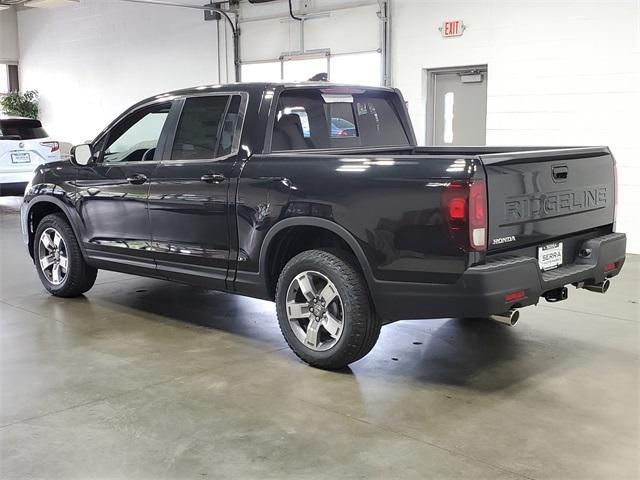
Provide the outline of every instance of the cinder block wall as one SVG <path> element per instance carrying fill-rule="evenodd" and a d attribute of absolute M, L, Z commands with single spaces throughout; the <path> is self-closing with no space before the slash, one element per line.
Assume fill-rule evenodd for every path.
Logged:
<path fill-rule="evenodd" d="M 426 97 L 424 69 L 464 65 L 488 64 L 488 98 L 487 143 L 495 145 L 609 145 L 617 159 L 620 185 L 618 229 L 629 234 L 629 251 L 640 254 L 640 224 L 636 216 L 640 209 L 640 68 L 640 3 L 636 0 L 558 0 L 548 1 L 496 0 L 474 1 L 450 0 L 394 0 L 393 53 L 394 82 L 406 95 L 418 138 L 425 139 Z M 462 19 L 468 27 L 461 38 L 442 38 L 438 28 L 445 19 Z"/>

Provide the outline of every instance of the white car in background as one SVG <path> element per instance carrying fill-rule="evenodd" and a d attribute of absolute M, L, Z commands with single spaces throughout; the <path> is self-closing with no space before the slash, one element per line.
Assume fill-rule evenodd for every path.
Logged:
<path fill-rule="evenodd" d="M 13 194 L 22 194 L 26 185 L 31 179 L 33 170 L 40 164 L 61 160 L 60 145 L 57 141 L 51 140 L 39 120 L 11 117 L 6 118 L 0 117 L 0 195 Z"/>

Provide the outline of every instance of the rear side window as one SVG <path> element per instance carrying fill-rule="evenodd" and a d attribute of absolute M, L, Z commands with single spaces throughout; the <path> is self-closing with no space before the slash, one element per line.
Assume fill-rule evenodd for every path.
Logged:
<path fill-rule="evenodd" d="M 39 139 L 48 137 L 47 133 L 42 126 L 41 122 L 37 120 L 27 119 L 7 119 L 3 120 L 0 120 L 0 136 L 11 136 L 20 137 L 19 140 L 26 140 Z"/>
<path fill-rule="evenodd" d="M 240 96 L 217 95 L 213 96 L 192 97 L 186 100 L 178 126 L 172 151 L 171 160 L 197 160 L 212 159 L 232 153 L 240 103 Z"/>
<path fill-rule="evenodd" d="M 410 146 L 409 138 L 402 124 L 400 115 L 397 109 L 398 98 L 394 93 L 382 91 L 347 90 L 325 89 L 299 89 L 285 90 L 279 98 L 272 139 L 272 151 L 390 146 Z"/>

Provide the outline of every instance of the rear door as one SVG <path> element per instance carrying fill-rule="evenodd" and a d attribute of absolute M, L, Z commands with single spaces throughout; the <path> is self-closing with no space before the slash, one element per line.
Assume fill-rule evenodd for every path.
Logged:
<path fill-rule="evenodd" d="M 544 245 L 577 233 L 612 224 L 614 220 L 615 196 L 614 161 L 607 148 L 578 148 L 481 155 L 487 176 L 489 217 L 488 251 L 507 250 L 527 245 Z"/>
<path fill-rule="evenodd" d="M 225 289 L 230 250 L 229 218 L 230 206 L 235 190 L 231 191 L 230 186 L 235 184 L 234 167 L 238 159 L 241 125 L 248 97 L 245 93 L 219 93 L 191 97 L 180 100 L 181 113 L 165 146 L 164 159 L 152 178 L 149 199 L 149 209 L 155 258 L 159 272 L 171 279 L 218 289 Z"/>

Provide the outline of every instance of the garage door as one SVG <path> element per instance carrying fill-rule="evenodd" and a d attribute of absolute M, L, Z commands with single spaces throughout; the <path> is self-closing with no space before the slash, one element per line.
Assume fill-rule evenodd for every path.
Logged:
<path fill-rule="evenodd" d="M 271 6 L 242 5 L 241 35 L 242 81 L 306 81 L 319 74 L 326 74 L 331 82 L 380 85 L 382 80 L 381 69 L 382 56 L 380 52 L 381 43 L 379 7 L 377 2 L 357 2 L 356 6 L 348 6 L 350 2 L 342 2 L 341 6 L 327 7 L 326 11 L 310 8 L 304 15 L 304 23 L 289 18 L 285 3 L 277 2 L 277 11 Z"/>

